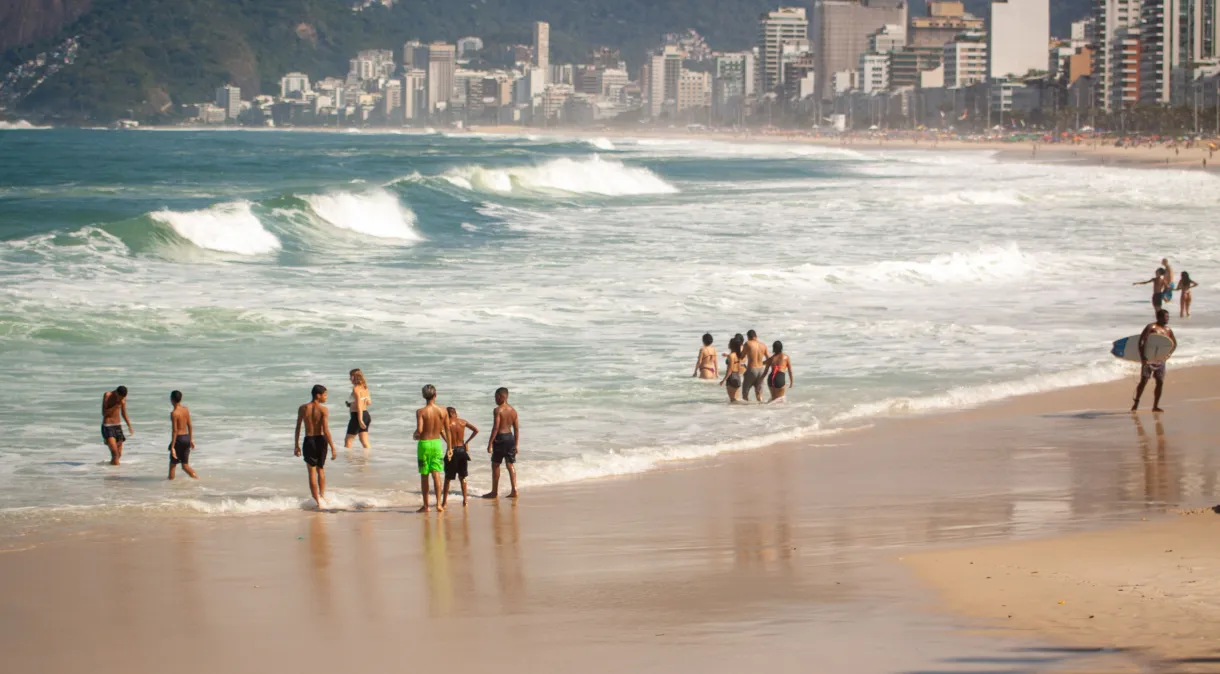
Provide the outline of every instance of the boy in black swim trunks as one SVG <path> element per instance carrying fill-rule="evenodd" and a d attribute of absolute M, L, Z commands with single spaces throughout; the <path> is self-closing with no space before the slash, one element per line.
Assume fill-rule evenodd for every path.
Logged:
<path fill-rule="evenodd" d="M 129 434 L 135 434 L 127 414 L 126 403 L 128 392 L 126 386 L 119 386 L 115 390 L 104 393 L 103 398 L 101 435 L 111 454 L 110 465 L 119 466 L 126 437 L 122 429 L 122 422 L 126 422 Z"/>
<path fill-rule="evenodd" d="M 319 508 L 325 507 L 325 477 L 324 468 L 327 457 L 325 452 L 329 446 L 331 459 L 337 458 L 328 423 L 328 409 L 323 405 L 327 400 L 327 389 L 321 385 L 315 385 L 312 390 L 312 401 L 299 407 L 295 433 L 295 456 L 303 456 L 308 468 L 310 491 Z M 305 428 L 306 436 L 303 447 L 301 441 L 302 424 Z"/>
<path fill-rule="evenodd" d="M 498 488 L 501 464 L 506 462 L 512 489 L 508 497 L 516 499 L 518 495 L 516 482 L 515 465 L 517 457 L 519 438 L 519 426 L 517 411 L 508 404 L 509 392 L 507 388 L 500 387 L 495 394 L 496 407 L 493 412 L 494 424 L 488 447 L 488 453 L 492 454 L 493 473 L 493 482 L 492 491 L 482 497 L 486 499 L 498 498 Z"/>
<path fill-rule="evenodd" d="M 171 415 L 171 435 L 169 447 L 170 457 L 168 480 L 175 480 L 176 467 L 180 464 L 185 472 L 193 479 L 198 479 L 197 475 L 189 464 L 190 454 L 195 447 L 193 440 L 193 428 L 189 409 L 182 404 L 183 394 L 177 390 L 173 390 L 170 397 L 173 408 Z"/>
<path fill-rule="evenodd" d="M 478 428 L 463 419 L 459 418 L 457 410 L 453 407 L 448 407 L 447 411 L 449 428 L 447 438 L 449 444 L 444 461 L 445 480 L 441 498 L 441 507 L 447 507 L 447 498 L 451 483 L 455 479 L 460 480 L 460 484 L 464 507 L 468 504 L 467 486 L 468 466 L 470 458 L 468 452 L 468 445 L 479 433 Z M 467 429 L 474 431 L 468 438 L 464 437 Z"/>

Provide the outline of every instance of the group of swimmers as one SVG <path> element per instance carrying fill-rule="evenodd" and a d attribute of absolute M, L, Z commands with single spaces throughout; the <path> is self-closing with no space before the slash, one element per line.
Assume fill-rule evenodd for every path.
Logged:
<path fill-rule="evenodd" d="M 784 352 L 782 342 L 774 341 L 770 353 L 754 330 L 749 330 L 746 335 L 736 334 L 729 342 L 729 351 L 725 354 L 726 370 L 722 379 L 719 368 L 719 355 L 713 344 L 714 340 L 712 334 L 704 334 L 702 338 L 703 346 L 699 352 L 692 377 L 708 380 L 720 379 L 720 385 L 725 385 L 730 403 L 739 402 L 738 395 L 740 391 L 741 401 L 748 402 L 750 391 L 754 390 L 756 402 L 762 402 L 762 386 L 767 385 L 770 395 L 769 402 L 783 402 L 788 389 L 794 385 L 794 376 L 790 359 Z"/>
<path fill-rule="evenodd" d="M 459 480 L 463 507 L 468 504 L 467 480 L 470 460 L 468 446 L 479 433 L 479 428 L 460 417 L 455 407 L 441 408 L 437 403 L 437 389 L 431 383 L 421 389 L 425 405 L 416 411 L 416 429 L 412 437 L 417 443 L 417 460 L 423 498 L 422 513 L 430 510 L 430 484 L 436 496 L 436 511 L 444 512 L 452 482 Z M 312 387 L 310 402 L 299 406 L 295 430 L 294 455 L 303 458 L 307 467 L 310 493 L 320 509 L 326 507 L 325 465 L 328 451 L 331 459 L 338 458 L 329 427 L 328 391 L 321 384 Z M 492 463 L 492 490 L 482 498 L 498 499 L 502 463 L 507 466 L 511 487 L 508 498 L 518 498 L 516 464 L 519 440 L 519 419 L 516 410 L 508 403 L 509 390 L 502 387 L 496 390 L 492 432 L 487 447 Z M 176 390 L 169 395 L 172 406 L 168 480 L 173 480 L 178 465 L 192 478 L 199 478 L 190 464 L 190 454 L 195 447 L 190 410 L 182 404 L 183 394 Z M 126 437 L 122 430 L 125 422 L 129 434 L 135 434 L 126 409 L 128 390 L 124 385 L 102 395 L 102 437 L 111 454 L 111 465 L 119 465 Z M 352 390 L 346 402 L 350 416 L 346 431 L 345 448 L 351 448 L 356 437 L 368 450 L 371 400 L 368 383 L 360 369 L 349 372 Z"/>
<path fill-rule="evenodd" d="M 1192 281 L 1188 272 L 1183 271 L 1175 284 L 1173 269 L 1167 258 L 1163 258 L 1160 266 L 1156 271 L 1154 277 L 1146 281 L 1133 283 L 1133 285 L 1140 285 L 1153 284 L 1153 290 L 1151 299 L 1155 314 L 1161 310 L 1164 303 L 1172 301 L 1174 290 L 1178 291 L 1180 295 L 1179 301 L 1180 317 L 1189 317 L 1192 300 L 1192 289 L 1198 286 L 1198 283 Z"/>

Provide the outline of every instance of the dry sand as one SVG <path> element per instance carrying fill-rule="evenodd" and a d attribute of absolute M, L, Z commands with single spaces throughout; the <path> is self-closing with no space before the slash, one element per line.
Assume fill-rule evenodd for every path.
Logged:
<path fill-rule="evenodd" d="M 54 528 L 29 534 L 0 552 L 0 643 L 7 672 L 176 672 L 379 671 L 447 666 L 459 671 L 558 672 L 686 671 L 885 672 L 1145 671 L 1155 653 L 1097 651 L 1104 644 L 1175 652 L 1183 634 L 1125 612 L 1095 623 L 1105 632 L 1069 635 L 1031 610 L 1023 632 L 963 630 L 897 560 L 919 552 L 1076 532 L 1164 515 L 1165 508 L 1207 505 L 1220 500 L 1215 439 L 1220 368 L 1173 370 L 1161 419 L 1122 412 L 1132 381 L 1034 395 L 971 411 L 886 422 L 867 428 L 632 476 L 525 492 L 521 502 L 477 502 L 438 516 L 395 511 L 126 518 L 68 530 Z M 1126 546 L 1156 549 L 1120 580 L 1171 595 L 1203 596 L 1193 578 L 1173 570 L 1181 558 L 1163 549 L 1187 550 L 1191 565 L 1201 552 L 1177 541 L 1194 530 L 1175 523 L 1133 531 Z M 1117 582 L 1099 553 L 1076 564 L 1073 540 L 1107 541 L 1065 538 L 1061 565 L 1044 569 L 1102 585 Z M 973 578 L 933 560 L 937 588 Z M 1013 580 L 1004 586 L 1028 599 L 1065 593 L 1058 586 L 1027 593 Z M 1087 606 L 1082 595 L 1063 595 L 1073 610 Z M 992 565 L 1005 564 L 1002 553 L 991 553 Z M 968 615 L 991 616 L 966 604 Z"/>

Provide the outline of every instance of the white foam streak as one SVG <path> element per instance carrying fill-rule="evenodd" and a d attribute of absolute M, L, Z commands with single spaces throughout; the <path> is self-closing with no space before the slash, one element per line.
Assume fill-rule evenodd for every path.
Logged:
<path fill-rule="evenodd" d="M 461 188 L 503 194 L 583 194 L 609 196 L 664 194 L 676 193 L 677 189 L 646 168 L 627 166 L 618 161 L 604 160 L 595 155 L 586 159 L 558 158 L 537 166 L 505 168 L 486 168 L 478 166 L 452 170 L 443 176 L 450 183 Z"/>
<path fill-rule="evenodd" d="M 247 497 L 245 498 L 224 498 L 214 501 L 207 501 L 196 499 L 189 499 L 168 504 L 172 507 L 182 507 L 205 514 L 257 514 L 298 510 L 308 510 L 317 509 L 317 505 L 312 498 L 286 497 Z M 387 507 L 395 504 L 389 499 L 363 495 L 351 495 L 331 492 L 326 499 L 325 510 L 357 510 Z"/>
<path fill-rule="evenodd" d="M 48 126 L 37 126 L 25 120 L 17 120 L 13 122 L 4 121 L 0 120 L 0 131 L 7 130 L 43 130 L 53 128 Z"/>
<path fill-rule="evenodd" d="M 1026 253 L 1013 243 L 1005 246 L 985 246 L 973 251 L 948 253 L 923 261 L 891 260 L 869 263 L 864 265 L 835 267 L 818 265 L 802 265 L 790 270 L 759 270 L 739 272 L 739 275 L 755 280 L 773 280 L 781 283 L 796 282 L 810 282 L 821 285 L 845 285 L 875 287 L 894 286 L 899 287 L 915 285 L 929 286 L 967 282 L 993 282 L 1017 280 L 1034 274 L 1045 265 L 1039 255 Z"/>
<path fill-rule="evenodd" d="M 244 255 L 258 255 L 270 253 L 281 249 L 281 243 L 275 235 L 266 230 L 252 211 L 250 202 L 241 201 L 218 204 L 203 210 L 181 212 L 166 210 L 151 213 L 153 219 L 169 226 L 178 234 L 200 248 L 222 252 Z"/>
<path fill-rule="evenodd" d="M 616 149 L 613 143 L 608 138 L 593 138 L 586 141 L 589 145 L 599 150 L 606 151 L 612 151 Z"/>
<path fill-rule="evenodd" d="M 376 190 L 371 192 L 360 194 L 341 192 L 303 197 L 311 211 L 320 218 L 334 227 L 374 237 L 409 242 L 416 242 L 422 240 L 415 227 L 415 214 L 408 208 L 404 207 L 394 195 L 384 190 Z"/>

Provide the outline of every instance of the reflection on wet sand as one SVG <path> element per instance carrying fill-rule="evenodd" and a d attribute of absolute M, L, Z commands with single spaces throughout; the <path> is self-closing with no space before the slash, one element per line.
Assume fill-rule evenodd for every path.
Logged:
<path fill-rule="evenodd" d="M 315 616 L 322 617 L 332 624 L 337 620 L 332 573 L 333 551 L 328 530 L 330 516 L 326 513 L 317 512 L 309 514 L 309 538 L 308 543 L 309 555 L 305 562 L 308 566 L 313 600 L 316 607 Z"/>
<path fill-rule="evenodd" d="M 361 598 L 360 604 L 365 613 L 365 617 L 371 622 L 380 620 L 384 614 L 381 589 L 377 587 L 378 563 L 378 548 L 376 542 L 377 535 L 374 529 L 374 523 L 371 518 L 363 517 L 356 523 L 356 567 L 355 572 Z"/>
<path fill-rule="evenodd" d="M 424 578 L 427 590 L 429 613 L 432 617 L 445 617 L 452 614 L 455 602 L 453 585 L 450 573 L 445 530 L 447 526 L 446 518 L 442 516 L 434 520 L 430 517 L 425 518 L 422 525 L 422 551 L 425 570 Z"/>
<path fill-rule="evenodd" d="M 178 519 L 174 521 L 173 544 L 171 551 L 171 567 L 173 576 L 175 600 L 181 605 L 183 615 L 180 626 L 191 631 L 203 628 L 206 623 L 204 612 L 204 600 L 201 594 L 200 576 L 197 561 L 197 540 L 199 523 L 189 520 Z"/>
<path fill-rule="evenodd" d="M 522 604 L 526 595 L 526 579 L 520 541 L 520 527 L 517 500 L 506 503 L 498 499 L 494 504 L 493 522 L 495 559 L 501 611 L 506 614 L 518 613 L 523 610 Z"/>
<path fill-rule="evenodd" d="M 1139 414 L 1132 414 L 1139 440 L 1144 482 L 1144 507 L 1157 508 L 1169 503 L 1177 503 L 1180 499 L 1180 490 L 1174 477 L 1163 423 L 1161 415 L 1157 415 L 1155 423 L 1155 452 Z"/>

